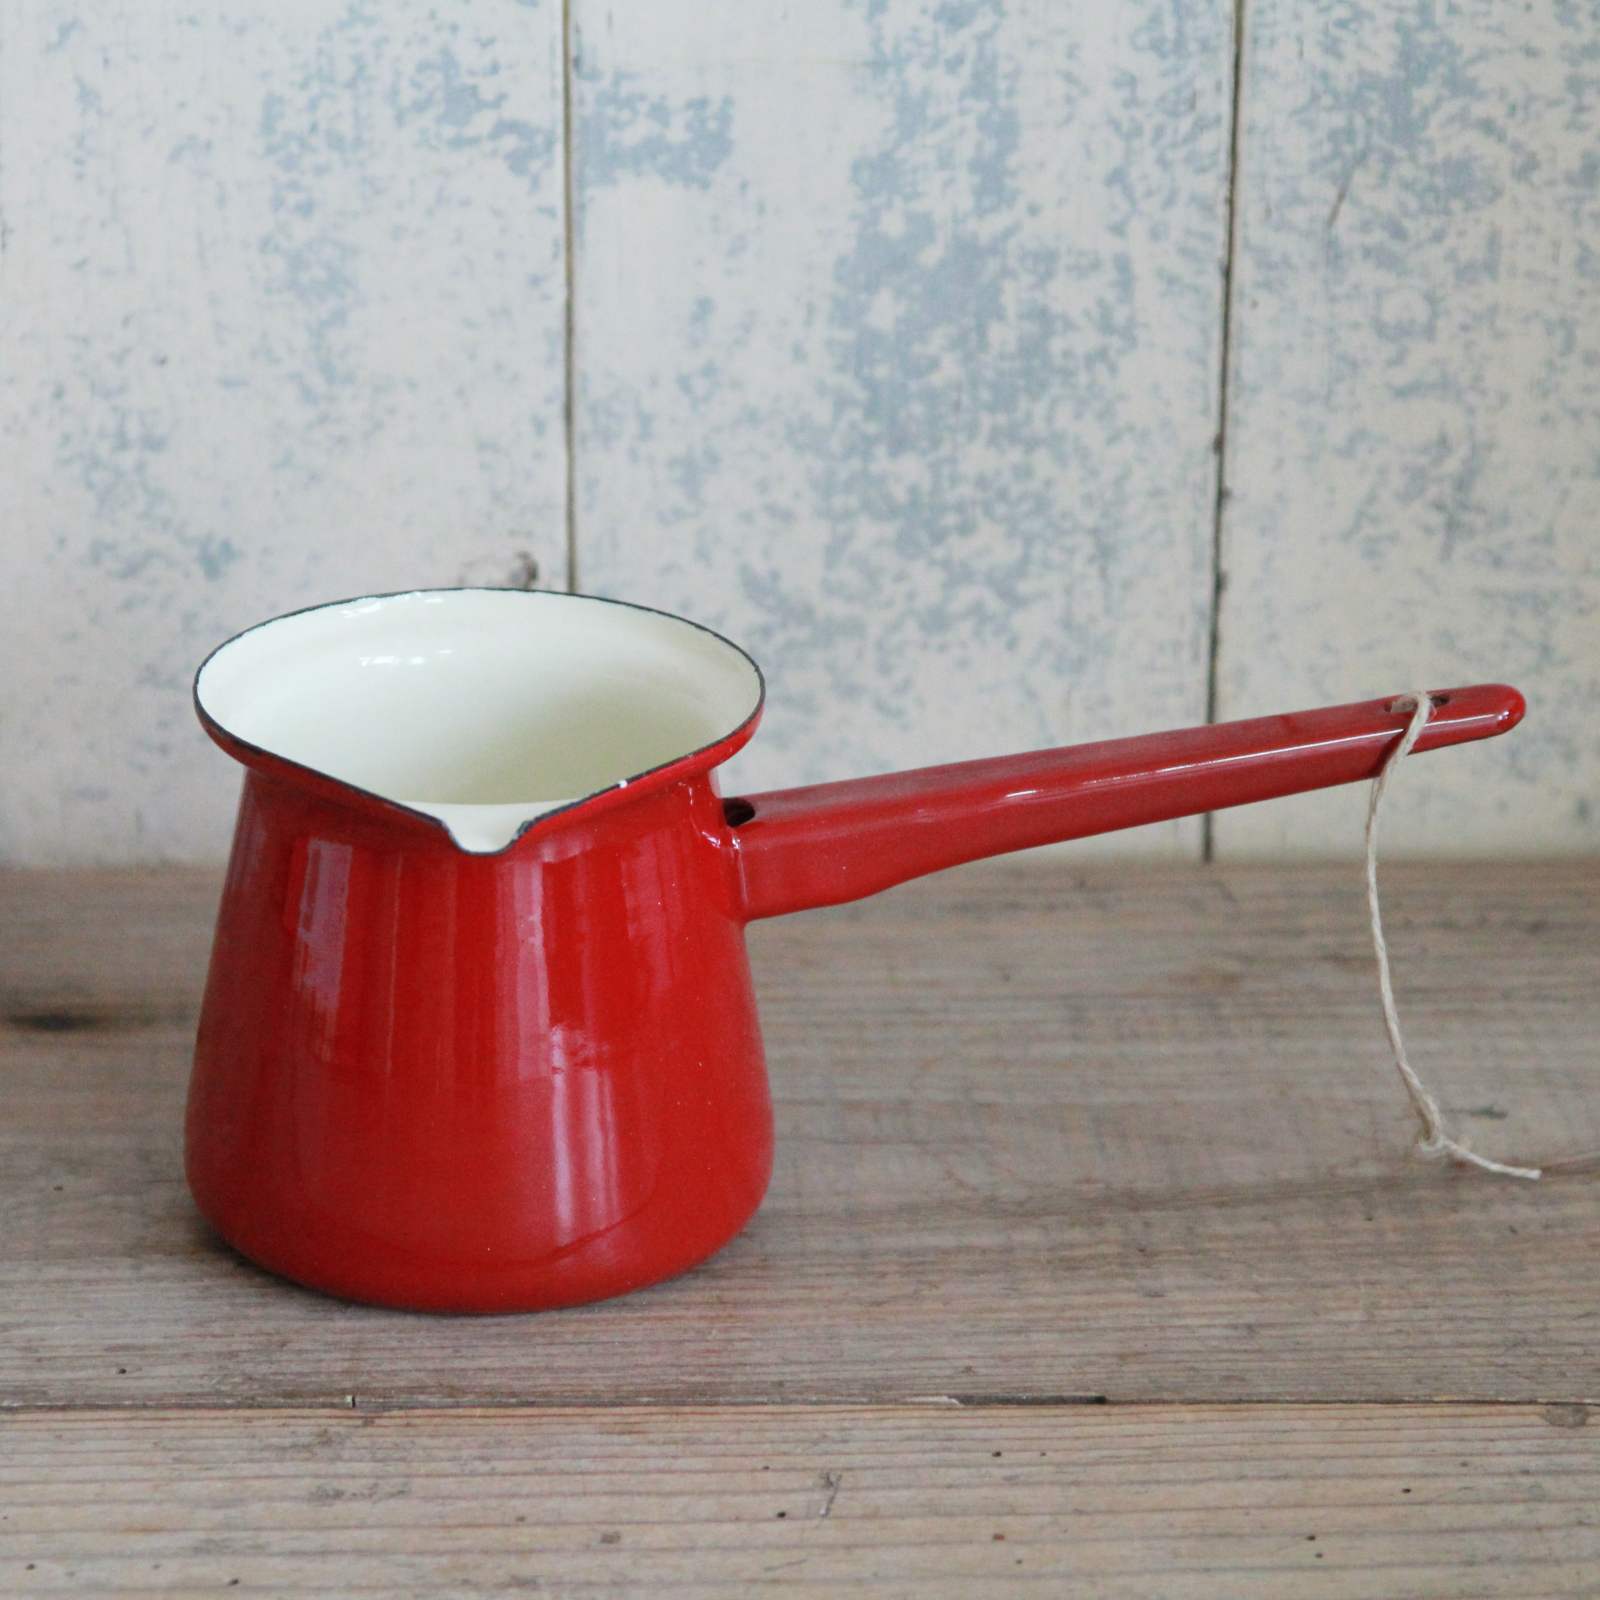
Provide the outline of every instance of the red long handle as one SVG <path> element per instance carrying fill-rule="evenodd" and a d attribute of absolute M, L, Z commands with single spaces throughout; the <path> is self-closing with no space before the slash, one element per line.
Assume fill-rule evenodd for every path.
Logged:
<path fill-rule="evenodd" d="M 766 793 L 727 803 L 742 879 L 746 917 L 753 919 L 860 898 L 917 876 L 970 860 L 1374 777 L 1410 717 L 1391 698 Z M 1507 732 L 1521 720 L 1526 705 L 1520 692 L 1504 684 L 1433 692 L 1434 713 L 1414 748 L 1419 752 Z"/>

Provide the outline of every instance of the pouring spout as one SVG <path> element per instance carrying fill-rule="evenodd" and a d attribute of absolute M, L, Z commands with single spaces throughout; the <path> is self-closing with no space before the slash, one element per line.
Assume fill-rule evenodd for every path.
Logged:
<path fill-rule="evenodd" d="M 860 898 L 920 875 L 979 858 L 1373 778 L 1409 721 L 1409 698 L 1390 696 L 1364 702 L 758 794 L 727 803 L 747 918 L 753 919 Z M 1415 753 L 1506 733 L 1522 719 L 1526 703 L 1515 687 L 1493 684 L 1431 692 L 1432 716 L 1416 743 Z"/>

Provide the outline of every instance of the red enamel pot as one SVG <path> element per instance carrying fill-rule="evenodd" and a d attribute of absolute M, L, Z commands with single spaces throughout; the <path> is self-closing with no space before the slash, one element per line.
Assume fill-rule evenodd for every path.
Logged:
<path fill-rule="evenodd" d="M 743 934 L 750 920 L 853 899 L 965 860 L 1373 777 L 1408 719 L 1385 700 L 722 800 L 715 770 L 754 734 L 764 699 L 760 670 L 737 646 L 688 621 L 639 606 L 546 592 L 462 589 L 367 597 L 281 616 L 225 642 L 198 670 L 194 701 L 208 734 L 247 769 L 199 1029 L 187 1117 L 187 1174 L 198 1206 L 223 1237 L 262 1266 L 339 1296 L 402 1307 L 487 1312 L 554 1307 L 616 1295 L 683 1271 L 732 1239 L 759 1205 L 770 1173 L 773 1123 Z M 1497 734 L 1519 721 L 1524 703 L 1514 688 L 1484 686 L 1440 692 L 1418 751 Z"/>

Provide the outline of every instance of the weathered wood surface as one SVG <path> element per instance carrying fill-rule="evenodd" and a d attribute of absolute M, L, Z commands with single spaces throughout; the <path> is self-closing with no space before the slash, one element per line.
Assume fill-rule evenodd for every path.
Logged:
<path fill-rule="evenodd" d="M 760 926 L 752 934 L 777 1104 L 781 1157 L 769 1202 L 744 1236 L 697 1273 L 613 1304 L 529 1318 L 442 1320 L 342 1305 L 270 1279 L 219 1247 L 194 1217 L 180 1177 L 181 1098 L 216 881 L 205 874 L 0 877 L 4 1030 L 0 1090 L 0 1400 L 14 1406 L 401 1404 L 1030 1398 L 1576 1401 L 1600 1399 L 1600 1185 L 1591 1162 L 1531 1185 L 1421 1164 L 1380 1030 L 1357 875 L 1348 868 L 1112 868 L 991 864 L 944 875 L 863 904 Z M 1600 862 L 1395 868 L 1386 877 L 1399 988 L 1417 1062 L 1466 1132 L 1490 1153 L 1542 1158 L 1600 1150 Z"/>
<path fill-rule="evenodd" d="M 1056 1407 L 965 1410 L 828 1406 L 701 1410 L 645 1408 L 329 1414 L 325 1411 L 35 1414 L 0 1420 L 0 1590 L 8 1594 L 487 1593 L 707 1596 L 789 1585 L 808 1594 L 855 1592 L 913 1597 L 1042 1593 L 1278 1600 L 1282 1595 L 1459 1600 L 1465 1596 L 1593 1596 L 1600 1563 L 1600 1429 L 1575 1407 Z"/>

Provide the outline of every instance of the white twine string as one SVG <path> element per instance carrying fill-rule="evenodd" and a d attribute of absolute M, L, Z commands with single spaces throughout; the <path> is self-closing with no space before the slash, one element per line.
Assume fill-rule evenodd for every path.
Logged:
<path fill-rule="evenodd" d="M 1404 734 L 1386 760 L 1372 786 L 1366 830 L 1366 879 L 1368 904 L 1384 1019 L 1396 1066 L 1423 1129 L 1416 1146 L 1418 1153 L 1431 1159 L 1450 1158 L 1503 1176 L 1537 1180 L 1543 1175 L 1540 1168 L 1506 1164 L 1478 1154 L 1447 1131 L 1439 1103 L 1410 1064 L 1400 1027 L 1394 995 L 1387 944 L 1381 922 L 1377 877 L 1377 847 L 1379 814 L 1385 791 L 1398 764 L 1411 752 L 1431 714 L 1432 704 L 1426 692 L 1416 692 L 1399 697 L 1390 708 L 1395 711 L 1411 709 L 1413 713 Z"/>

